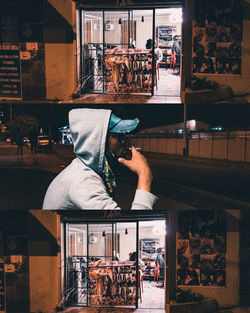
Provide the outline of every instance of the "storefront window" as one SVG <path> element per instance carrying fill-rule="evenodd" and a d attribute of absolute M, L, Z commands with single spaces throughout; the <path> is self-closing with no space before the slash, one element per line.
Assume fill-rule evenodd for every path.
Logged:
<path fill-rule="evenodd" d="M 92 223 L 81 223 L 83 224 L 70 223 L 66 223 L 66 293 L 69 293 L 68 302 L 70 305 L 93 306 L 107 307 L 118 306 L 129 306 L 146 308 L 156 304 L 150 304 L 150 299 L 149 294 L 154 291 L 156 295 L 154 300 L 159 302 L 156 307 L 160 308 L 164 308 L 164 283 L 165 259 L 164 255 L 165 251 L 165 221 L 163 221 Z M 162 251 L 162 278 L 156 270 L 156 263 L 160 265 L 160 255 Z M 143 283 L 147 288 L 143 297 Z"/>
<path fill-rule="evenodd" d="M 144 9 L 105 10 L 96 11 L 82 10 L 81 27 L 82 31 L 82 35 L 80 39 L 81 55 L 81 61 L 80 68 L 81 76 L 80 81 L 82 93 L 130 94 L 167 95 L 176 96 L 180 95 L 181 42 L 182 12 L 182 8 L 165 8 L 167 9 L 148 10 Z"/>
<path fill-rule="evenodd" d="M 103 11 L 82 11 L 82 22 L 83 39 L 81 51 L 82 51 L 82 60 L 81 79 L 81 83 L 83 88 L 90 91 L 95 92 L 104 92 L 103 77 L 103 26 Z"/>

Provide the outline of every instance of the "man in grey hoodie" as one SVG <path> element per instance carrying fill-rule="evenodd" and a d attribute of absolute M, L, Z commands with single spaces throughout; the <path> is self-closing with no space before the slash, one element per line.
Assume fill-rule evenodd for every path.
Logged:
<path fill-rule="evenodd" d="M 131 209 L 140 209 L 147 210 L 152 208 L 157 199 L 151 192 L 152 173 L 148 164 L 144 156 L 133 147 L 131 161 L 122 157 L 127 153 L 128 146 L 124 134 L 129 132 L 136 128 L 138 124 L 138 119 L 132 120 L 122 120 L 114 115 L 110 110 L 96 109 L 74 109 L 69 112 L 69 123 L 76 157 L 51 183 L 46 193 L 43 205 L 43 209 L 50 210 L 71 210 L 75 209 L 96 210 L 120 210 L 117 204 L 113 199 L 113 193 L 115 186 L 115 177 L 113 173 L 111 164 L 113 159 L 117 160 L 122 164 L 138 175 L 138 183 Z"/>

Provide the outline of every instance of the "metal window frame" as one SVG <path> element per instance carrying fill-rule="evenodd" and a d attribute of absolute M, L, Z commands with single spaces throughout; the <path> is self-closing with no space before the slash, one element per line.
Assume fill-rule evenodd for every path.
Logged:
<path fill-rule="evenodd" d="M 119 11 L 123 12 L 127 12 L 129 24 L 128 22 L 128 40 L 127 45 L 129 49 L 130 43 L 130 12 L 138 10 L 142 11 L 142 10 L 146 11 L 152 10 L 152 28 L 153 26 L 152 33 L 153 43 L 152 52 L 155 48 L 154 40 L 155 42 L 155 8 L 96 8 L 98 7 L 91 8 L 87 7 L 85 8 L 80 6 L 78 7 L 80 14 L 79 13 L 80 19 L 80 46 L 80 83 L 83 71 L 83 60 L 84 56 L 82 51 L 84 43 L 84 32 L 82 31 L 84 26 L 83 16 L 84 12 L 95 11 L 102 12 L 102 21 L 103 25 L 102 29 L 103 35 L 102 37 L 103 39 L 101 44 L 103 48 L 102 51 L 102 57 L 104 62 L 105 54 L 105 12 Z M 154 95 L 154 88 L 155 68 L 155 64 L 154 59 L 155 61 L 154 53 L 152 53 L 152 78 L 151 93 L 139 92 L 135 94 L 139 95 L 144 94 L 149 94 Z M 102 94 L 106 94 L 104 81 L 105 77 L 105 68 L 103 64 L 103 69 L 102 73 L 103 83 Z M 99 94 L 100 92 L 94 91 L 90 93 Z M 119 45 L 125 45 L 127 44 L 119 43 Z M 128 92 L 124 94 L 134 94 L 129 92 Z M 117 95 L 123 94 L 125 93 L 117 93 Z M 134 18 L 131 19 L 134 21 Z M 133 13 L 132 16 L 133 18 Z"/>
<path fill-rule="evenodd" d="M 164 220 L 167 229 L 168 221 L 168 212 L 161 212 L 161 214 L 157 214 L 153 215 L 137 217 L 136 216 L 129 218 L 128 217 L 122 218 L 115 218 L 108 221 L 101 218 L 99 219 L 95 218 L 91 219 L 91 217 L 82 219 L 81 218 L 61 217 L 61 223 L 63 223 L 63 227 L 64 231 L 63 236 L 64 247 L 63 251 L 64 255 L 64 278 L 64 288 L 67 288 L 68 282 L 69 281 L 68 274 L 68 263 L 67 261 L 69 244 L 68 243 L 69 225 L 74 224 L 82 224 L 87 226 L 87 238 L 89 238 L 89 225 L 100 224 L 112 224 L 112 256 L 108 256 L 114 260 L 114 237 L 117 233 L 117 223 L 135 223 L 136 229 L 136 283 L 136 302 L 134 306 L 129 306 L 124 305 L 123 307 L 131 307 L 138 308 L 139 298 L 138 290 L 139 284 L 138 277 L 139 279 L 139 264 L 138 260 L 139 256 L 139 222 L 148 221 L 160 220 Z M 79 307 L 89 307 L 89 287 L 87 283 L 87 306 L 74 304 L 74 306 Z M 87 240 L 87 256 L 80 256 L 87 258 L 87 273 L 89 269 L 89 244 Z M 165 304 L 167 297 L 165 293 Z M 98 257 L 97 255 L 92 257 Z M 99 257 L 105 257 L 104 255 Z M 115 307 L 114 305 L 110 307 Z"/>

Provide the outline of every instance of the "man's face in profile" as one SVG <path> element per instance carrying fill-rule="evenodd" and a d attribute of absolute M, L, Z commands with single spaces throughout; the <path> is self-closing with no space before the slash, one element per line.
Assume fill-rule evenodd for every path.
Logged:
<path fill-rule="evenodd" d="M 130 142 L 128 138 L 127 138 L 125 134 L 110 133 L 108 136 L 108 147 L 110 150 L 116 157 L 131 158 L 131 154 L 129 149 L 130 147 Z"/>

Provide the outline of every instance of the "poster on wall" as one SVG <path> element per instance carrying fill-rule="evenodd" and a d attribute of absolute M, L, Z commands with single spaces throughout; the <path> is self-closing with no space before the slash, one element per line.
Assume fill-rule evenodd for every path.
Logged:
<path fill-rule="evenodd" d="M 145 238 L 140 240 L 140 244 L 141 258 L 143 259 L 147 258 L 151 258 L 155 256 L 156 254 L 156 246 L 159 241 L 159 239 L 151 238 Z"/>
<path fill-rule="evenodd" d="M 179 231 L 177 237 L 177 286 L 225 286 L 226 282 L 226 218 L 224 212 L 212 211 L 205 211 L 201 212 L 184 212 L 179 215 Z"/>
<path fill-rule="evenodd" d="M 158 46 L 161 47 L 168 46 L 172 44 L 173 36 L 173 32 L 177 31 L 176 30 L 176 26 L 172 26 L 162 25 L 156 27 L 156 36 L 158 40 Z"/>
<path fill-rule="evenodd" d="M 241 74 L 242 41 L 242 1 L 236 0 L 219 1 L 215 0 L 206 0 L 204 1 L 195 1 L 195 14 L 193 22 L 193 73 L 228 74 Z"/>
<path fill-rule="evenodd" d="M 20 51 L 18 45 L 8 44 L 0 44 L 0 98 L 5 99 L 21 99 L 21 84 L 20 63 Z"/>
<path fill-rule="evenodd" d="M 5 313 L 6 311 L 6 298 L 5 293 L 6 295 L 5 284 L 5 276 L 4 267 L 4 263 L 3 259 L 0 258 L 0 313 Z"/>

